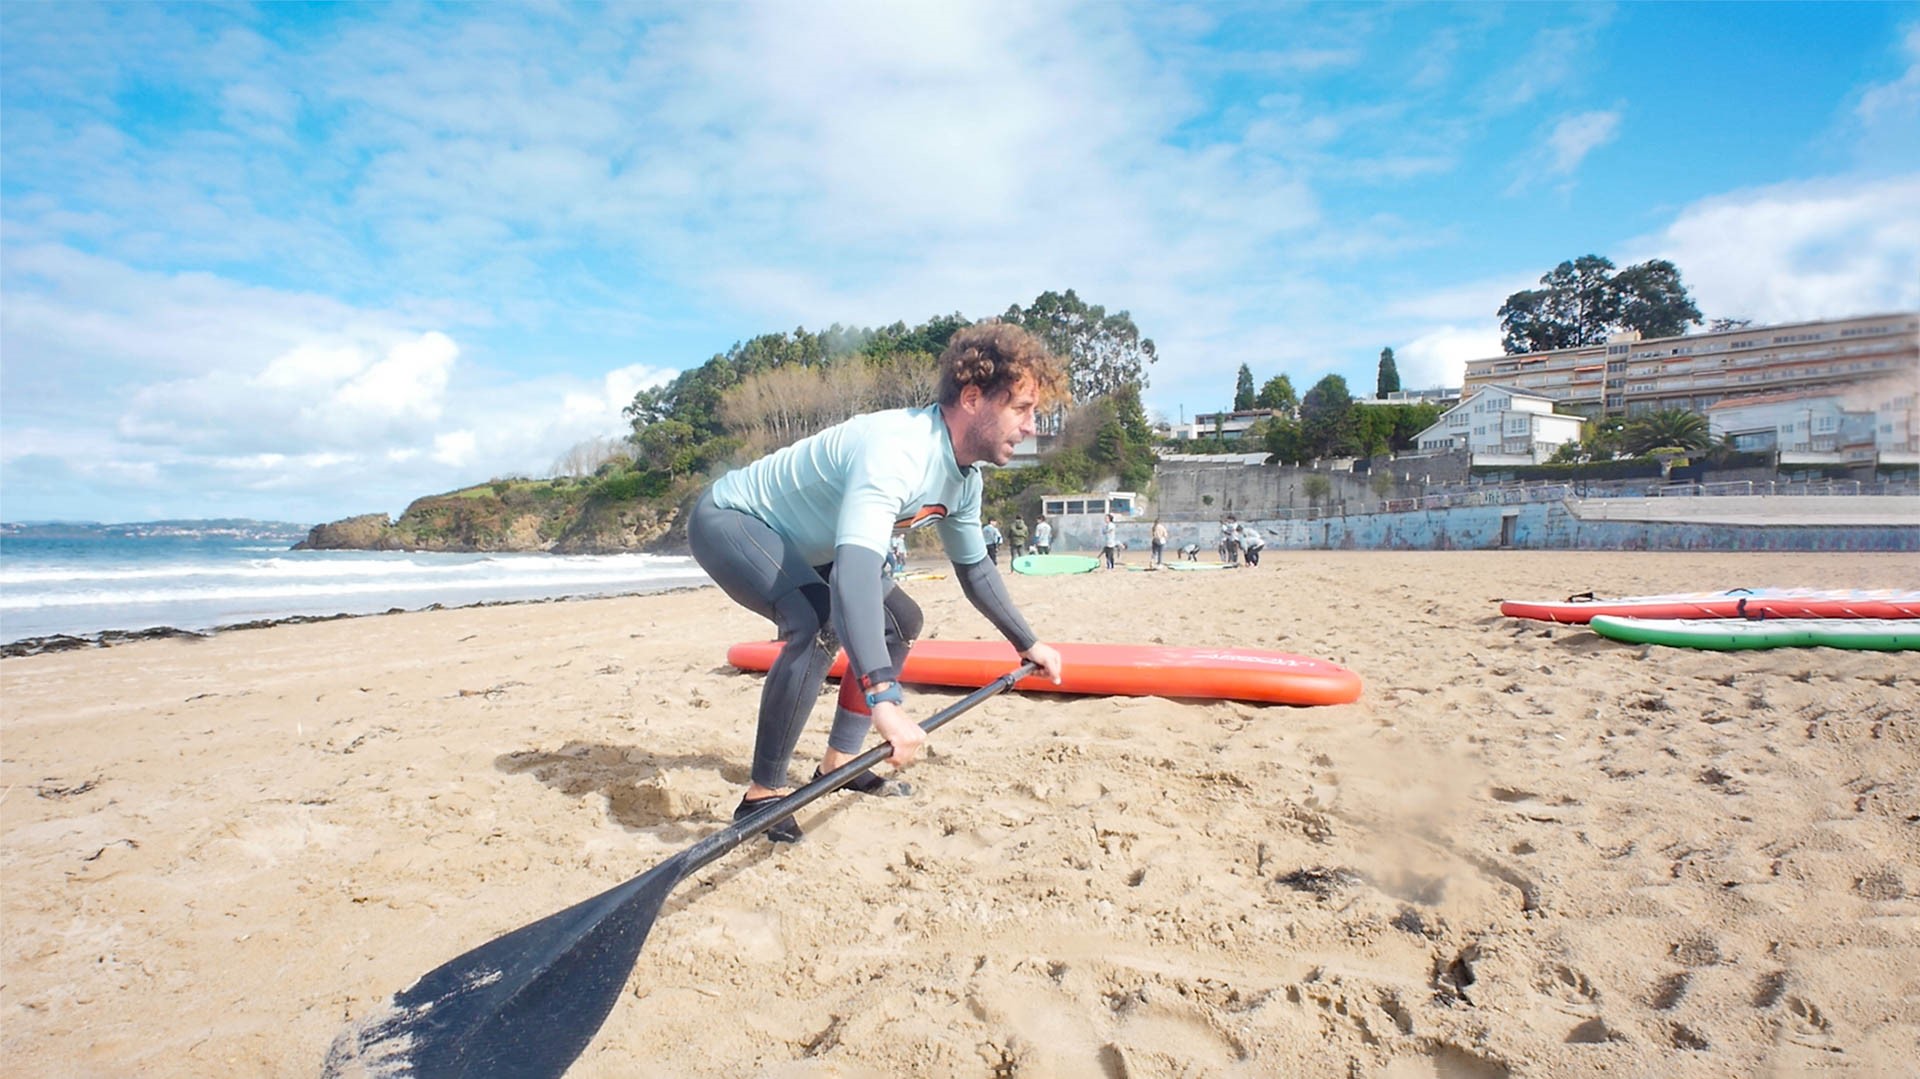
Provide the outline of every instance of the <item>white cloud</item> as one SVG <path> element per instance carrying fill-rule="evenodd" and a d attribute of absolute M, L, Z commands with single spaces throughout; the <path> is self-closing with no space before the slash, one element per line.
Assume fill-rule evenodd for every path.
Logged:
<path fill-rule="evenodd" d="M 626 430 L 627 424 L 621 414 L 641 389 L 664 385 L 677 375 L 677 371 L 645 365 L 629 365 L 609 372 L 603 377 L 597 392 L 568 392 L 562 398 L 561 411 L 568 421 L 584 425 L 603 424 L 607 433 Z"/>
<path fill-rule="evenodd" d="M 1618 130 L 1621 117 L 1619 111 L 1591 111 L 1564 118 L 1556 124 L 1547 142 L 1550 152 L 1549 171 L 1555 175 L 1570 175 L 1593 150 L 1613 140 Z"/>
<path fill-rule="evenodd" d="M 523 377 L 467 366 L 451 332 L 403 329 L 403 316 L 197 274 L 155 274 L 52 245 L 7 249 L 7 299 L 0 317 L 5 342 L 3 443 L 9 512 L 104 517 L 243 514 L 317 521 L 375 509 L 395 511 L 419 494 L 461 486 L 480 476 L 543 473 L 559 453 L 581 441 L 622 433 L 621 410 L 642 385 L 657 385 L 677 373 L 654 365 L 625 365 L 587 379 L 563 374 Z"/>
<path fill-rule="evenodd" d="M 1462 386 L 1467 361 L 1501 355 L 1500 335 L 1497 330 L 1483 327 L 1445 325 L 1427 331 L 1395 351 L 1396 366 L 1400 373 L 1402 385 L 1409 389 L 1423 389 L 1441 386 L 1455 388 Z"/>
<path fill-rule="evenodd" d="M 452 467 L 463 467 L 468 465 L 475 459 L 478 442 L 473 432 L 463 430 L 437 435 L 433 441 L 433 459 L 440 463 Z"/>
<path fill-rule="evenodd" d="M 1705 316 L 1750 318 L 1763 323 L 1806 320 L 1920 308 L 1920 174 L 1880 180 L 1834 180 L 1776 185 L 1728 194 L 1689 205 L 1660 233 L 1634 241 L 1632 261 L 1665 257 L 1679 266 Z"/>
<path fill-rule="evenodd" d="M 1616 109 L 1590 111 L 1561 117 L 1538 146 L 1528 153 L 1519 166 L 1517 175 L 1506 191 L 1510 195 L 1517 194 L 1545 181 L 1562 181 L 1563 189 L 1592 152 L 1615 139 L 1619 131 L 1621 112 Z"/>
<path fill-rule="evenodd" d="M 120 434 L 131 441 L 221 453 L 281 452 L 289 448 L 359 449 L 415 437 L 442 413 L 447 384 L 458 350 L 450 338 L 436 331 L 392 342 L 378 360 L 368 358 L 376 343 L 339 347 L 302 345 L 266 363 L 257 374 L 216 368 L 188 378 L 155 380 L 137 388 L 119 419 Z"/>
<path fill-rule="evenodd" d="M 1902 38 L 1902 51 L 1909 62 L 1906 71 L 1896 80 L 1871 86 L 1863 91 L 1855 108 L 1855 116 L 1868 127 L 1884 124 L 1910 124 L 1920 117 L 1920 23 L 1906 28 Z M 1905 136 L 1911 138 L 1913 130 L 1909 127 Z"/>
<path fill-rule="evenodd" d="M 385 418 L 402 418 L 412 421 L 432 421 L 442 413 L 442 398 L 459 351 L 453 341 L 443 333 L 429 332 L 414 340 L 394 344 L 385 358 L 367 367 L 335 393 L 335 405 Z"/>
<path fill-rule="evenodd" d="M 1515 292 L 1538 286 L 1537 275 L 1529 278 L 1517 275 L 1463 283 L 1387 299 L 1383 306 L 1383 313 L 1392 319 L 1431 323 L 1459 322 L 1478 316 L 1491 320 L 1495 311 Z"/>
<path fill-rule="evenodd" d="M 1104 4 L 901 5 L 876 2 L 602 8 L 563 15 L 527 8 L 380 9 L 366 18 L 324 20 L 291 47 L 223 8 L 39 6 L 9 12 L 9 105 L 38 90 L 53 106 L 9 110 L 4 304 L 6 460 L 25 459 L 20 432 L 48 431 L 47 446 L 83 446 L 99 471 L 148 469 L 192 498 L 248 474 L 323 493 L 336 517 L 499 474 L 542 471 L 571 445 L 620 433 L 631 396 L 728 340 L 799 322 L 873 325 L 957 310 L 977 317 L 1068 285 L 1092 302 L 1127 308 L 1163 348 L 1149 398 L 1167 410 L 1224 405 L 1239 363 L 1307 385 L 1331 369 L 1365 389 L 1379 348 L 1394 343 L 1406 384 L 1457 383 L 1460 362 L 1499 352 L 1493 311 L 1569 248 L 1507 280 L 1520 245 L 1470 207 L 1508 130 L 1535 132 L 1518 186 L 1584 179 L 1615 157 L 1597 151 L 1627 137 L 1622 110 L 1578 96 L 1605 12 L 1467 11 L 1428 43 L 1384 58 L 1389 16 L 1367 8 L 1256 15 L 1270 48 L 1221 49 L 1238 12 L 1205 6 L 1149 10 Z M 1678 262 L 1711 315 L 1815 310 L 1842 296 L 1910 307 L 1913 199 L 1839 184 L 1819 190 L 1759 189 L 1696 203 L 1640 246 Z M 126 126 L 120 96 L 131 79 L 148 80 L 206 108 L 190 131 Z M 1913 73 L 1860 92 L 1855 113 L 1886 128 L 1915 105 Z M 1382 88 L 1327 77 L 1334 67 L 1371 70 Z M 1488 73 L 1477 95 L 1442 91 L 1472 71 Z"/>
<path fill-rule="evenodd" d="M 1511 46 L 1504 51 L 1514 56 L 1513 62 L 1492 71 L 1484 83 L 1483 94 L 1489 108 L 1497 112 L 1518 109 L 1580 80 L 1588 67 L 1585 60 L 1614 16 L 1610 5 L 1588 4 L 1569 7 L 1563 13 L 1570 24 L 1548 26 L 1534 33 L 1523 50 L 1516 52 Z M 1511 34 L 1494 18 L 1503 40 Z"/>
<path fill-rule="evenodd" d="M 26 355 L 47 366 L 164 375 L 219 369 L 258 371 L 262 355 L 279 356 L 301 348 L 335 348 L 351 341 L 383 338 L 398 328 L 392 316 L 360 309 L 323 295 L 255 286 L 206 272 L 163 273 L 140 270 L 123 261 L 56 244 L 0 247 L 7 290 L 6 304 L 0 308 L 0 330 L 14 359 Z M 294 366 L 322 361 L 304 358 L 288 362 Z M 10 362 L 5 373 L 9 378 L 21 372 Z"/>
<path fill-rule="evenodd" d="M 254 381 L 259 386 L 270 391 L 294 391 L 333 387 L 359 373 L 367 364 L 367 356 L 358 348 L 315 345 L 302 345 L 271 361 Z"/>

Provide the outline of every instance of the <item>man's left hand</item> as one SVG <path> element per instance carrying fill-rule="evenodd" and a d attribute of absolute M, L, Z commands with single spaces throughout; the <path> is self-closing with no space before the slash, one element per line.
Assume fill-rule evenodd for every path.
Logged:
<path fill-rule="evenodd" d="M 1022 654 L 1023 657 L 1037 664 L 1050 679 L 1053 684 L 1057 685 L 1061 684 L 1062 660 L 1056 649 L 1044 643 L 1037 642 Z"/>

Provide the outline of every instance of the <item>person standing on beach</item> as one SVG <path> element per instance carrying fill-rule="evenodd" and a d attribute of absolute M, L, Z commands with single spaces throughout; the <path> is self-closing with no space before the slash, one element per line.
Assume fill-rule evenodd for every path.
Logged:
<path fill-rule="evenodd" d="M 1107 513 L 1102 526 L 1102 545 L 1105 568 L 1112 571 L 1116 565 L 1116 555 L 1119 542 L 1117 535 L 1117 528 L 1113 514 Z"/>
<path fill-rule="evenodd" d="M 1008 533 L 1011 544 L 1011 558 L 1017 558 L 1027 554 L 1028 528 L 1022 516 L 1016 515 L 1009 526 Z"/>
<path fill-rule="evenodd" d="M 997 525 L 997 519 L 989 519 L 982 529 L 982 537 L 985 544 L 989 561 L 997 567 L 999 549 L 1003 536 Z"/>
<path fill-rule="evenodd" d="M 905 573 L 907 562 L 905 539 L 904 534 L 896 533 L 891 538 L 889 550 L 886 560 L 886 567 L 888 576 L 899 576 Z"/>
<path fill-rule="evenodd" d="M 1152 527 L 1150 535 L 1150 542 L 1151 564 L 1156 567 L 1162 565 L 1165 547 L 1168 540 L 1168 531 L 1164 523 L 1156 519 Z"/>
<path fill-rule="evenodd" d="M 1045 555 L 1050 553 L 1052 533 L 1052 527 L 1046 516 L 1042 515 L 1038 518 L 1034 527 L 1033 537 L 1036 554 Z"/>
<path fill-rule="evenodd" d="M 1264 546 L 1264 540 L 1257 527 L 1243 524 L 1239 532 L 1239 545 L 1244 551 L 1246 566 L 1258 568 L 1261 552 Z"/>
<path fill-rule="evenodd" d="M 898 671 L 924 622 L 920 609 L 881 569 L 893 530 L 935 526 L 965 596 L 1019 652 L 1059 684 L 1062 664 L 1057 650 L 1039 640 L 1013 603 L 982 542 L 982 464 L 1006 465 L 1019 442 L 1033 434 L 1036 405 L 1062 385 L 1059 364 L 1031 334 L 1005 323 L 982 323 L 957 332 L 940 358 L 937 404 L 860 415 L 719 477 L 696 503 L 687 533 L 695 560 L 734 602 L 774 622 L 782 647 L 762 686 L 750 782 L 733 817 L 743 819 L 789 793 L 788 766 L 839 644 L 850 657 L 819 775 L 843 765 L 859 753 L 870 727 L 891 744 L 890 764 L 902 769 L 918 759 L 926 734 L 907 714 Z M 788 817 L 765 833 L 775 842 L 797 842 L 802 830 Z M 846 786 L 860 793 L 885 793 L 889 784 L 869 772 Z"/>

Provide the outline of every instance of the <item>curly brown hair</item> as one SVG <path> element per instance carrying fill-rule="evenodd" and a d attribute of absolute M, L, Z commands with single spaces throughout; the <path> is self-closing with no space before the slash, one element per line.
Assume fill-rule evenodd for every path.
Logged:
<path fill-rule="evenodd" d="M 991 321 L 968 326 L 955 334 L 940 357 L 938 400 L 943 406 L 956 404 L 967 385 L 977 386 L 989 397 L 1011 393 L 1023 378 L 1032 377 L 1043 403 L 1059 397 L 1065 382 L 1061 364 L 1032 333 L 1010 323 Z"/>

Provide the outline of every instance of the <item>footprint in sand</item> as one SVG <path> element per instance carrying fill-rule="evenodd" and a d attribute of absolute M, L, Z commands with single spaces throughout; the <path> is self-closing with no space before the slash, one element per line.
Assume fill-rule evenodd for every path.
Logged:
<path fill-rule="evenodd" d="M 1669 1033 L 1670 1042 L 1675 1049 L 1693 1051 L 1708 1051 L 1712 1045 L 1705 1036 L 1683 1024 L 1676 1023 L 1671 1026 Z"/>
<path fill-rule="evenodd" d="M 1771 1008 L 1778 1004 L 1784 996 L 1788 981 L 1788 973 L 1783 970 L 1766 973 L 1758 981 L 1752 1001 L 1752 1007 L 1762 1010 Z"/>
<path fill-rule="evenodd" d="M 1808 1036 L 1825 1036 L 1831 1032 L 1832 1024 L 1817 1006 L 1801 997 L 1794 995 L 1786 998 L 1785 1005 L 1796 1033 Z"/>
<path fill-rule="evenodd" d="M 1535 987 L 1537 991 L 1568 1003 L 1578 1005 L 1598 1004 L 1600 997 L 1599 991 L 1585 975 L 1564 964 L 1555 964 L 1550 968 L 1542 970 L 1536 981 Z"/>
<path fill-rule="evenodd" d="M 1671 953 L 1675 960 L 1688 967 L 1705 967 L 1718 965 L 1722 960 L 1722 954 L 1716 942 L 1709 935 L 1697 934 L 1680 939 L 1672 946 Z"/>
<path fill-rule="evenodd" d="M 1656 1011 L 1668 1011 L 1676 1007 L 1686 994 L 1690 983 L 1690 975 L 1685 972 L 1678 972 L 1669 975 L 1661 980 L 1654 988 L 1650 996 L 1649 1005 Z"/>
<path fill-rule="evenodd" d="M 1564 1040 L 1568 1044 L 1599 1044 L 1625 1042 L 1630 1040 L 1626 1035 L 1608 1026 L 1602 1019 L 1595 1017 L 1579 1024 L 1568 1033 Z"/>

